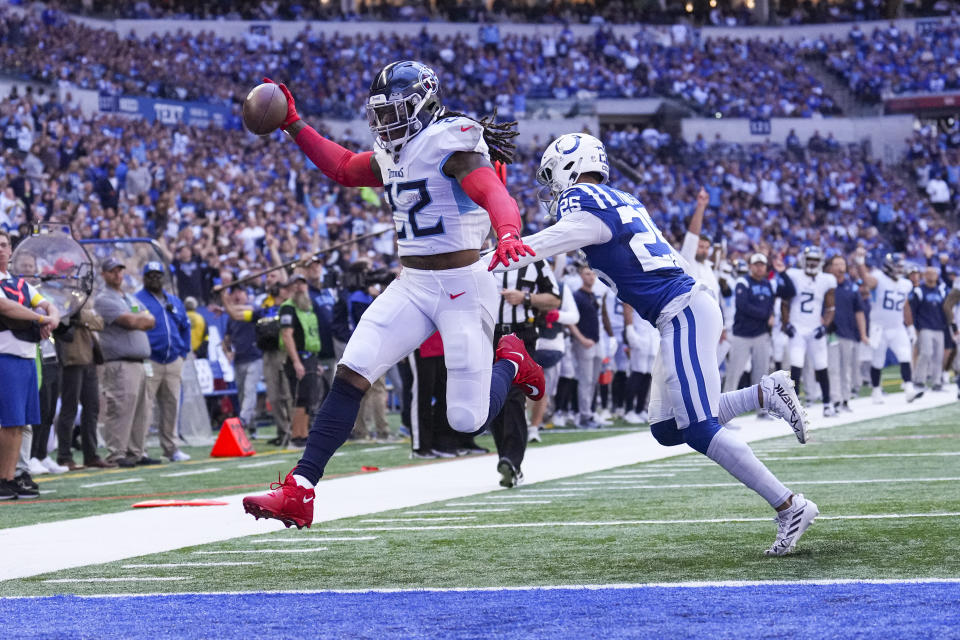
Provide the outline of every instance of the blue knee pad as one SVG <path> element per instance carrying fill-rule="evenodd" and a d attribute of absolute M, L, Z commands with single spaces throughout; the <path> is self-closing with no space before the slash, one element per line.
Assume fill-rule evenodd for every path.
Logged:
<path fill-rule="evenodd" d="M 657 442 L 664 446 L 676 446 L 684 443 L 684 436 L 677 427 L 675 418 L 665 421 L 656 423 L 651 425 L 650 430 Z"/>
<path fill-rule="evenodd" d="M 705 455 L 712 439 L 721 428 L 718 421 L 714 416 L 705 420 L 691 424 L 682 431 L 682 437 L 685 442 L 695 450 Z"/>

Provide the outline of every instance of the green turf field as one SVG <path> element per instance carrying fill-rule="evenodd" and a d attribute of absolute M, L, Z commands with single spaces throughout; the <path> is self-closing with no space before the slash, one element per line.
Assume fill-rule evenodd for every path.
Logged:
<path fill-rule="evenodd" d="M 313 530 L 288 530 L 0 583 L 0 596 L 81 593 L 277 590 L 281 589 L 460 587 L 737 580 L 960 577 L 960 556 L 956 545 L 960 506 L 960 405 L 950 406 L 817 431 L 811 443 L 801 448 L 792 435 L 753 444 L 755 451 L 787 485 L 817 502 L 822 514 L 789 558 L 766 558 L 761 553 L 774 539 L 773 512 L 757 497 L 697 453 L 480 495 L 314 525 Z M 169 465 L 159 469 L 93 473 L 90 481 L 149 476 L 151 490 L 180 491 L 203 488 L 208 495 L 245 491 L 225 488 L 256 484 L 292 463 L 295 453 L 271 453 L 277 464 L 245 470 L 238 467 L 261 458 Z M 129 499 L 5 506 L 1 510 L 3 527 L 129 508 Z M 361 464 L 384 466 L 408 464 L 407 446 L 362 453 L 385 445 L 350 445 L 330 466 L 331 473 L 356 472 Z M 67 477 L 42 483 L 64 497 L 79 495 L 78 481 Z M 130 494 L 137 483 L 100 487 L 96 497 Z M 223 471 L 186 477 L 162 478 L 163 473 L 212 467 Z M 132 577 L 170 578 L 143 582 L 71 582 L 75 580 Z M 548 433 L 545 445 L 585 435 Z"/>

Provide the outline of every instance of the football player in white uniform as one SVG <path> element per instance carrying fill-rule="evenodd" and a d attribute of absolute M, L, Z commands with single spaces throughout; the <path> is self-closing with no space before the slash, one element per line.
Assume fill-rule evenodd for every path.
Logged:
<path fill-rule="evenodd" d="M 906 400 L 910 402 L 923 395 L 923 391 L 915 388 L 912 381 L 912 345 L 917 341 L 917 333 L 913 323 L 911 308 L 907 301 L 913 286 L 910 280 L 903 277 L 904 265 L 901 254 L 891 253 L 884 257 L 881 268 L 867 272 L 864 265 L 858 265 L 864 282 L 872 292 L 869 339 L 873 354 L 871 368 L 872 398 L 875 403 L 883 403 L 883 393 L 880 385 L 881 371 L 885 363 L 888 348 L 892 351 L 900 364 L 901 373 Z"/>
<path fill-rule="evenodd" d="M 802 372 L 807 357 L 811 358 L 814 371 L 822 393 L 824 418 L 835 415 L 836 411 L 830 401 L 828 366 L 827 328 L 833 320 L 834 310 L 834 291 L 837 285 L 836 277 L 821 270 L 823 259 L 820 248 L 811 246 L 804 249 L 801 258 L 801 268 L 789 268 L 785 274 L 792 284 L 796 294 L 792 298 L 784 299 L 781 308 L 782 329 L 789 339 L 789 355 L 792 378 L 799 387 Z"/>
<path fill-rule="evenodd" d="M 447 112 L 441 104 L 438 78 L 430 68 L 412 60 L 388 64 L 372 81 L 366 108 L 369 123 L 378 149 L 355 154 L 327 139 L 302 121 L 297 113 L 292 95 L 283 84 L 279 85 L 289 104 L 282 128 L 325 175 L 343 186 L 383 186 L 394 215 L 402 272 L 366 310 L 346 346 L 330 391 L 314 418 L 303 457 L 278 488 L 265 495 L 244 498 L 244 509 L 256 517 L 277 518 L 287 525 L 310 526 L 313 514 L 314 487 L 332 454 L 347 440 L 365 391 L 393 365 L 413 351 L 431 334 L 439 330 L 445 346 L 447 374 L 447 419 L 455 430 L 471 434 L 484 427 L 489 418 L 498 414 L 511 384 L 519 384 L 534 401 L 543 396 L 543 373 L 515 335 L 505 335 L 497 346 L 495 363 L 492 341 L 494 319 L 499 299 L 496 282 L 480 259 L 479 251 L 493 223 L 498 242 L 490 268 L 533 253 L 521 240 L 519 208 L 492 167 L 491 160 L 510 163 L 514 123 L 499 125 Z"/>

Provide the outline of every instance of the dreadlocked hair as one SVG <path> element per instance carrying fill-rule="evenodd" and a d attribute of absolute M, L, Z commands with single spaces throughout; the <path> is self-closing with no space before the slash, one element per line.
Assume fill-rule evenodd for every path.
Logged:
<path fill-rule="evenodd" d="M 516 146 L 511 140 L 520 134 L 516 129 L 518 121 L 496 123 L 497 110 L 495 108 L 493 114 L 478 120 L 463 113 L 447 110 L 442 113 L 441 118 L 448 118 L 463 117 L 476 122 L 481 126 L 483 138 L 488 146 L 491 160 L 505 164 L 512 164 Z"/>

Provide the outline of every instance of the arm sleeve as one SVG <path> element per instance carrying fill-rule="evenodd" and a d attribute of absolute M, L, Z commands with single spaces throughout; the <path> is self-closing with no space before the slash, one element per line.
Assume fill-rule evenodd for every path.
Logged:
<path fill-rule="evenodd" d="M 779 275 L 780 283 L 777 289 L 777 295 L 783 300 L 791 300 L 796 294 L 796 289 L 792 280 L 786 271 Z"/>
<path fill-rule="evenodd" d="M 558 322 L 563 325 L 574 325 L 580 322 L 580 314 L 569 286 L 565 286 L 563 290 L 561 306 L 559 311 Z"/>
<path fill-rule="evenodd" d="M 517 269 L 525 265 L 562 253 L 566 253 L 590 245 L 606 243 L 612 239 L 612 232 L 600 219 L 586 211 L 567 213 L 563 218 L 553 225 L 533 235 L 523 238 L 524 242 L 534 250 L 537 255 L 521 257 L 519 262 L 511 263 L 508 268 L 500 264 L 493 272 Z"/>
<path fill-rule="evenodd" d="M 372 151 L 358 153 L 354 153 L 325 138 L 310 126 L 305 126 L 297 135 L 295 142 L 308 157 L 327 177 L 344 186 L 383 186 L 382 181 L 375 174 L 371 165 Z"/>
<path fill-rule="evenodd" d="M 510 234 L 520 237 L 521 220 L 518 205 L 492 168 L 485 166 L 473 170 L 463 178 L 460 183 L 465 193 L 488 213 L 498 239 Z"/>
<path fill-rule="evenodd" d="M 695 262 L 697 249 L 699 244 L 699 236 L 688 231 L 685 233 L 683 242 L 680 251 L 681 255 L 691 264 Z"/>

